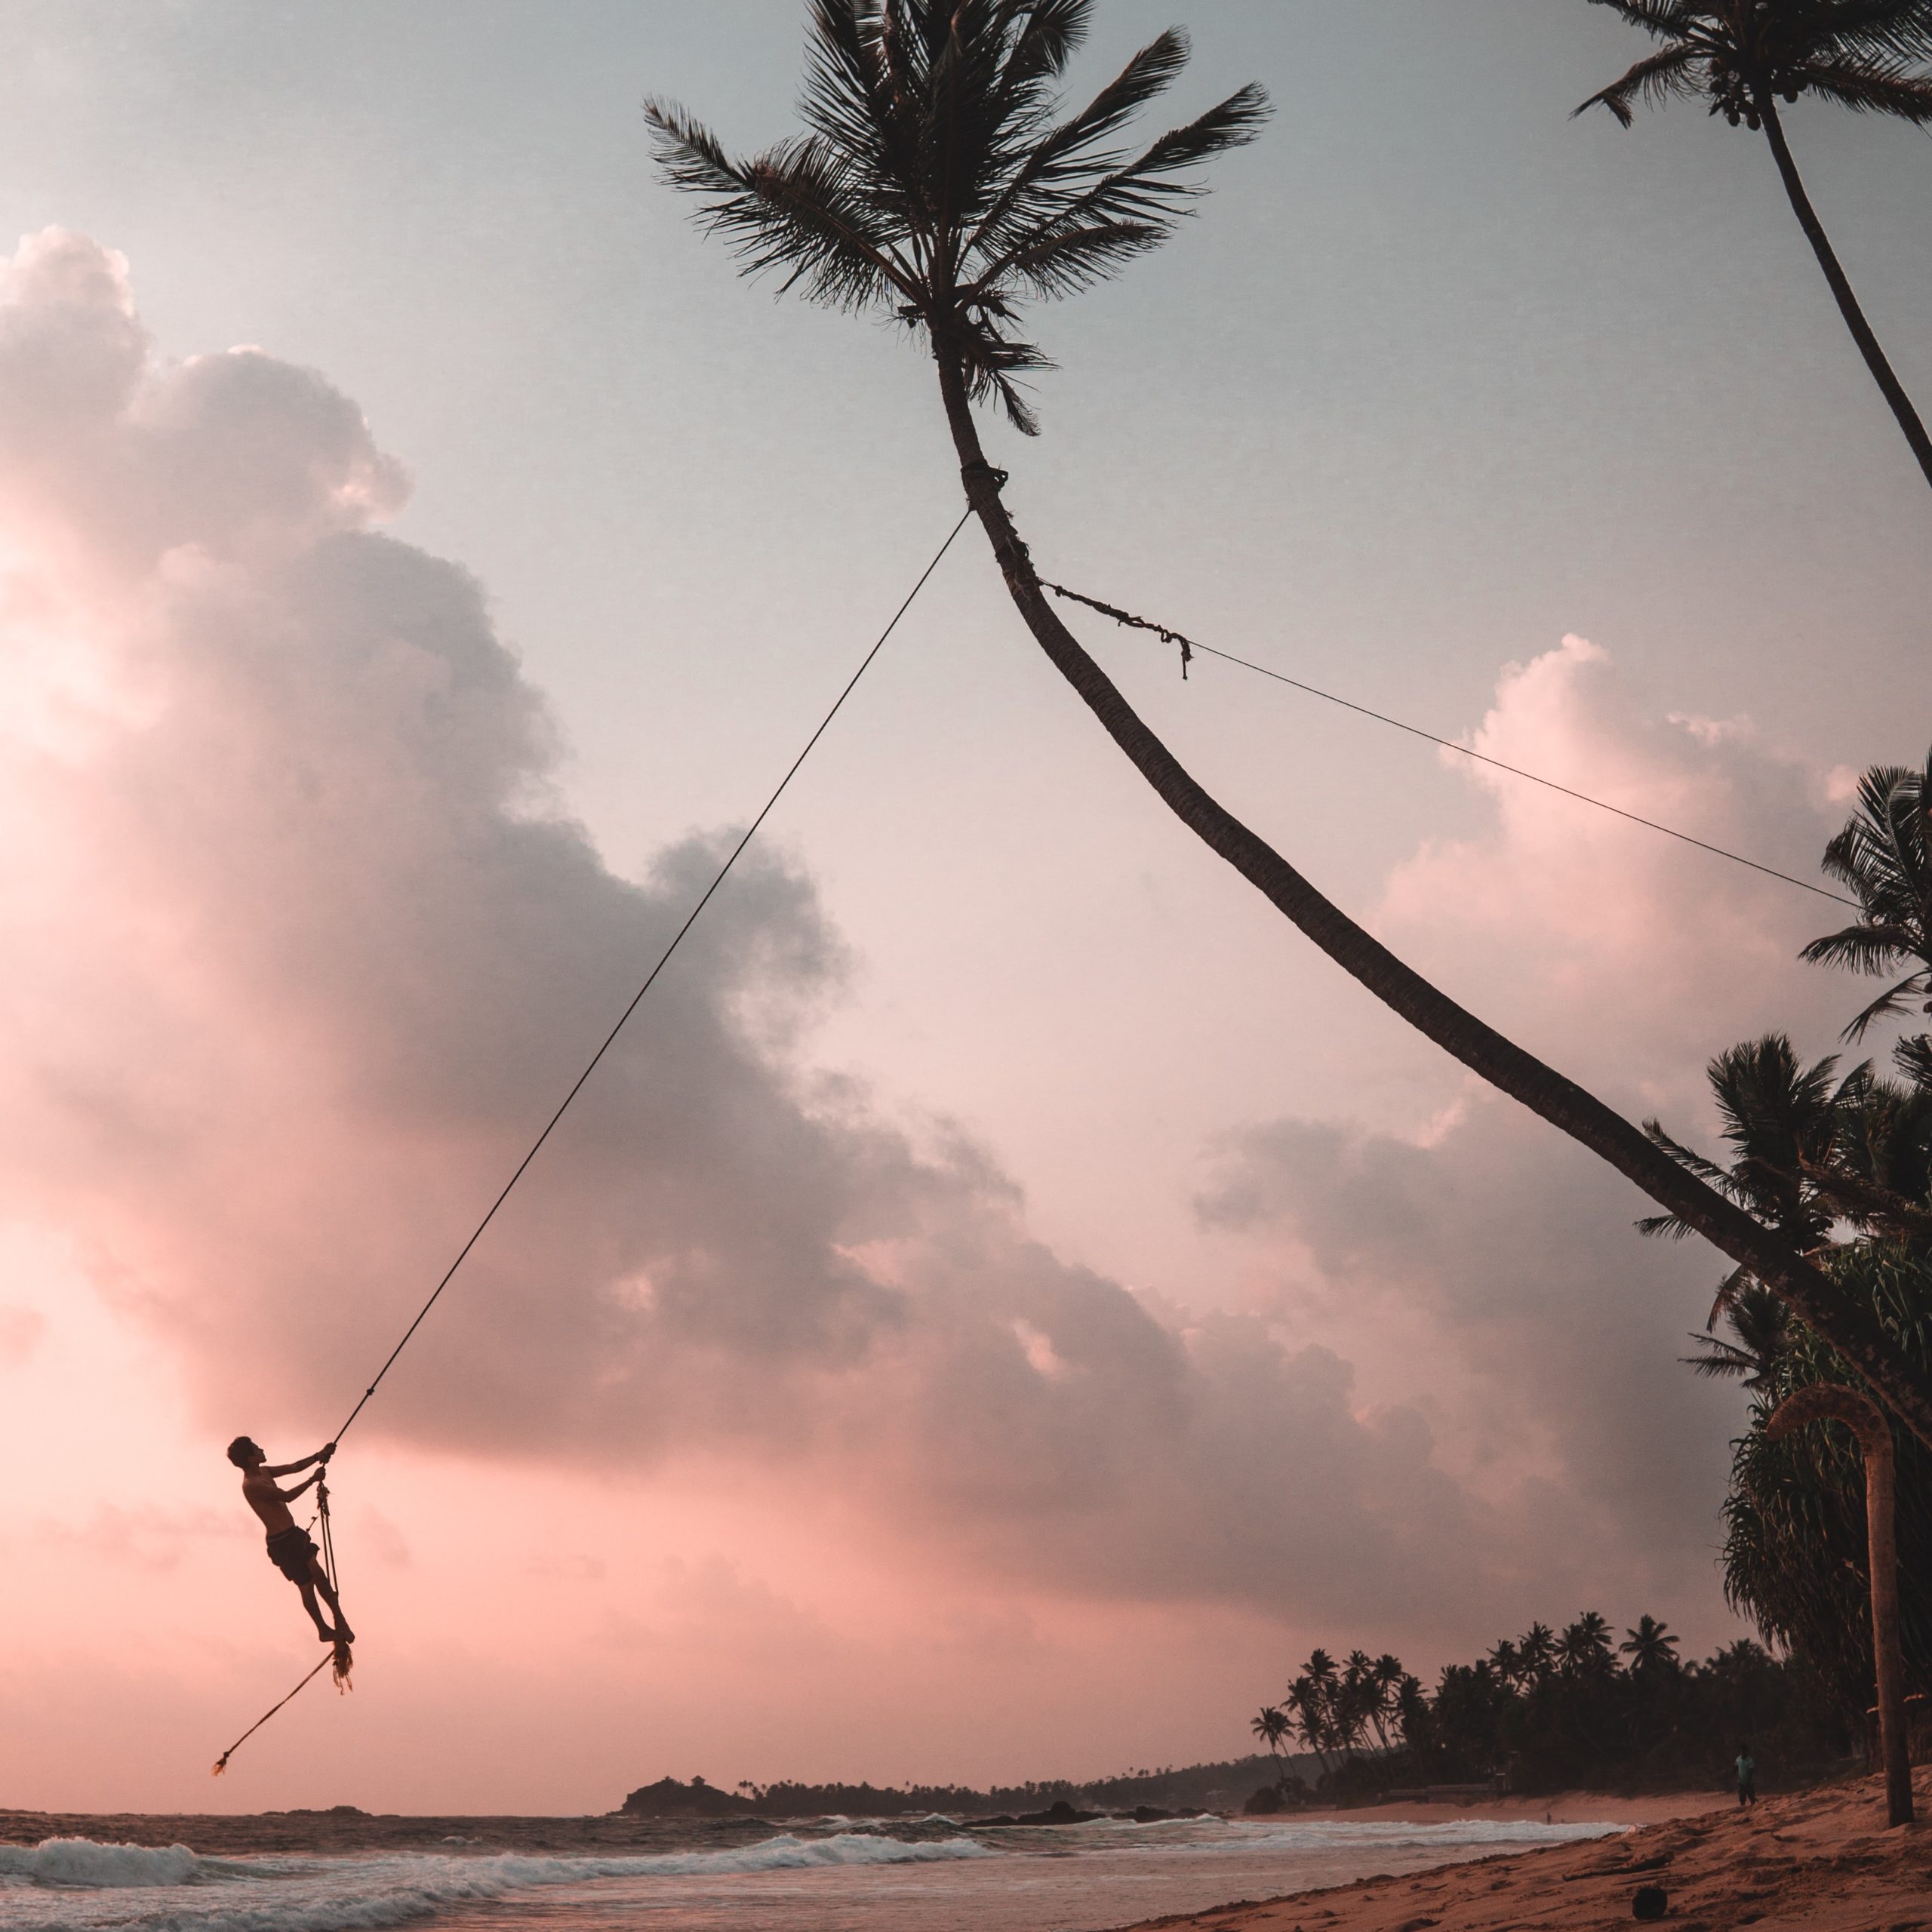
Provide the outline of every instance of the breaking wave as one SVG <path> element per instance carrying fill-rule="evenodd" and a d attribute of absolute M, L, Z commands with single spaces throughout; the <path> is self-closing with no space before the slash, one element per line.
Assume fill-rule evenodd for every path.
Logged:
<path fill-rule="evenodd" d="M 681 1878 L 818 1868 L 924 1863 L 998 1856 L 969 1838 L 912 1844 L 864 1832 L 848 1832 L 814 1840 L 787 1834 L 734 1849 L 609 1857 L 495 1854 L 469 1857 L 421 1855 L 319 1858 L 211 1859 L 180 1845 L 152 1848 L 75 1839 L 48 1840 L 34 1847 L 0 1847 L 0 1927 L 32 1932 L 79 1932 L 95 1926 L 120 1932 L 357 1932 L 402 1924 L 452 1905 L 496 1899 L 521 1890 L 606 1878 Z M 162 1894 L 159 1900 L 135 1901 L 127 1895 L 137 1887 Z"/>
<path fill-rule="evenodd" d="M 45 1840 L 32 1847 L 0 1846 L 0 1879 L 18 1879 L 33 1884 L 89 1888 L 170 1886 L 192 1882 L 203 1876 L 203 1862 L 189 1847 L 178 1844 L 164 1847 L 149 1847 L 127 1844 L 103 1844 L 85 1838 L 61 1838 Z"/>

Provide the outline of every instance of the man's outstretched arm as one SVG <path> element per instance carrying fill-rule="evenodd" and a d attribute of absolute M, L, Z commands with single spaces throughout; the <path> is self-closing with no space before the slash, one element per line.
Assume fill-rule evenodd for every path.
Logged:
<path fill-rule="evenodd" d="M 315 1464 L 325 1464 L 334 1452 L 336 1444 L 329 1442 L 317 1452 L 286 1465 L 265 1466 L 261 1472 L 271 1478 L 293 1475 Z"/>

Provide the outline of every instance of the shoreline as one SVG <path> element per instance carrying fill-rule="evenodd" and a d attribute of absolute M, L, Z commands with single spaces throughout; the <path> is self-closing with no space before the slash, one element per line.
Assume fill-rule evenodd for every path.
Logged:
<path fill-rule="evenodd" d="M 1577 1793 L 1528 1803 L 1488 1800 L 1467 1807 L 1422 1804 L 1294 1815 L 1295 1818 L 1432 1823 L 1473 1817 L 1525 1817 L 1550 1810 L 1553 1822 L 1629 1822 L 1633 1828 L 1620 1838 L 1494 1857 L 1137 1922 L 1116 1932 L 1601 1932 L 1632 1923 L 1632 1896 L 1641 1885 L 1660 1885 L 1669 1898 L 1668 1924 L 1688 1932 L 1932 1932 L 1932 1767 L 1913 1774 L 1918 1823 L 1892 1831 L 1885 1829 L 1882 1780 L 1867 1777 L 1768 1798 L 1741 1809 L 1728 1792 L 1621 1800 Z M 1684 1802 L 1688 1807 L 1646 1820 L 1614 1818 L 1611 1813 Z"/>
<path fill-rule="evenodd" d="M 1580 1790 L 1536 1797 L 1484 1798 L 1468 1803 L 1417 1802 L 1295 1810 L 1244 1821 L 1287 1824 L 1315 1820 L 1324 1823 L 1373 1822 L 1438 1824 L 1474 1820 L 1558 1823 L 1607 1823 L 1639 1828 L 1735 1807 L 1735 1794 L 1725 1789 L 1624 1795 Z"/>

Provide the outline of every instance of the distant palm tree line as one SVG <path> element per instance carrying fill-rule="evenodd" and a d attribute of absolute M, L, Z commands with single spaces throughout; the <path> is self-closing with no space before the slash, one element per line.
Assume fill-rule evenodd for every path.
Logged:
<path fill-rule="evenodd" d="M 1372 1660 L 1358 1650 L 1340 1664 L 1328 1651 L 1315 1650 L 1278 1703 L 1257 1712 L 1249 1728 L 1278 1758 L 1277 1798 L 1293 1804 L 1367 1796 L 1408 1783 L 1486 1779 L 1502 1772 L 1520 1792 L 1623 1781 L 1708 1783 L 1748 1740 L 1768 1764 L 1786 1771 L 1812 1768 L 1846 1752 L 1852 1733 L 1811 1673 L 1777 1659 L 1751 1639 L 1739 1639 L 1702 1663 L 1680 1661 L 1678 1638 L 1654 1616 L 1644 1615 L 1619 1639 L 1604 1616 L 1585 1611 L 1560 1632 L 1540 1622 L 1470 1663 L 1445 1666 L 1432 1694 L 1392 1655 Z M 1312 1791 L 1289 1776 L 1285 1751 L 1298 1743 L 1315 1757 L 1318 1777 Z"/>
<path fill-rule="evenodd" d="M 1196 835 L 1363 986 L 1471 1070 L 1596 1153 L 1648 1195 L 1670 1223 L 1703 1235 L 1767 1293 L 1813 1328 L 1924 1441 L 1932 1445 L 1932 1374 L 1902 1355 L 1871 1309 L 1845 1297 L 1792 1237 L 1583 1088 L 1494 1029 L 1397 958 L 1205 790 L 1143 720 L 1054 610 L 980 440 L 974 406 L 992 402 L 1026 435 L 1039 427 L 1024 384 L 1050 364 L 1021 325 L 1026 304 L 1069 296 L 1109 278 L 1171 237 L 1202 191 L 1201 167 L 1257 137 L 1270 109 L 1260 88 L 1247 86 L 1137 149 L 1120 145 L 1131 122 L 1179 78 L 1189 56 L 1185 37 L 1171 30 L 1145 46 L 1082 108 L 1066 112 L 1059 87 L 1090 26 L 1093 0 L 812 0 L 799 133 L 743 160 L 681 107 L 654 101 L 646 107 L 664 177 L 702 202 L 703 226 L 730 243 L 749 273 L 773 272 L 813 302 L 897 318 L 926 343 L 968 503 L 983 527 L 1017 611 L 1048 658 L 1159 798 Z M 1626 117 L 1632 97 L 1700 88 L 1763 128 L 1789 159 L 1768 102 L 1802 93 L 1918 119 L 1922 61 L 1932 53 L 1931 0 L 1610 0 L 1666 46 L 1598 98 Z M 1853 328 L 1877 375 L 1882 363 L 1860 316 Z M 1923 443 L 1907 403 L 1900 421 Z"/>

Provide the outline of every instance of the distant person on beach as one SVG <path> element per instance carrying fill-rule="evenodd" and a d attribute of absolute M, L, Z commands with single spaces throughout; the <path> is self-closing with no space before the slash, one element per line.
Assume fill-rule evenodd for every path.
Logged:
<path fill-rule="evenodd" d="M 1755 1802 L 1755 1761 L 1750 1754 L 1749 1745 L 1740 1746 L 1740 1754 L 1736 1761 L 1739 1802 L 1740 1807 Z"/>
<path fill-rule="evenodd" d="M 300 1592 L 303 1604 L 315 1623 L 321 1641 L 345 1646 L 354 1641 L 335 1592 L 320 1561 L 317 1546 L 308 1534 L 296 1524 L 287 1505 L 321 1480 L 335 1446 L 332 1442 L 311 1456 L 284 1466 L 268 1466 L 265 1452 L 248 1436 L 239 1436 L 228 1447 L 228 1459 L 243 1472 L 242 1494 L 267 1531 L 266 1548 L 270 1561 Z M 314 1465 L 315 1473 L 286 1491 L 278 1487 L 275 1478 L 291 1475 Z M 318 1592 L 336 1620 L 333 1627 L 325 1620 L 317 1600 Z"/>

